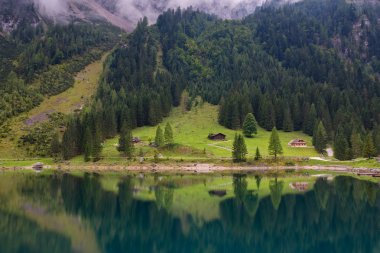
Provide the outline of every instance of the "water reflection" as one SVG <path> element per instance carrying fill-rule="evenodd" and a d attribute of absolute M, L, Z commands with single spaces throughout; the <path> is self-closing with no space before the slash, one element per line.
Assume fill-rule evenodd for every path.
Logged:
<path fill-rule="evenodd" d="M 231 177 L 189 177 L 127 176 L 118 179 L 117 191 L 105 190 L 105 185 L 113 181 L 96 174 L 85 174 L 82 178 L 65 174 L 49 176 L 21 175 L 0 176 L 0 252 L 106 252 L 110 253 L 123 252 L 308 252 L 380 252 L 380 208 L 379 187 L 376 183 L 358 180 L 350 177 L 338 177 L 332 182 L 322 179 L 317 179 L 312 190 L 299 194 L 292 193 L 288 186 L 290 178 L 263 178 L 259 176 L 235 175 Z M 227 195 L 221 197 L 208 195 L 208 189 L 222 189 L 227 191 Z M 203 213 L 216 213 L 200 223 L 199 216 Z M 59 224 L 60 219 L 66 221 L 65 225 Z"/>

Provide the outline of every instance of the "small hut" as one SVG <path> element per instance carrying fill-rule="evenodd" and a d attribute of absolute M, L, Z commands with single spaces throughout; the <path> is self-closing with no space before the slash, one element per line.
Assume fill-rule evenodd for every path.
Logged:
<path fill-rule="evenodd" d="M 295 139 L 291 141 L 288 144 L 288 146 L 293 147 L 307 147 L 307 145 L 306 141 L 305 141 L 301 139 Z"/>
<path fill-rule="evenodd" d="M 35 170 L 38 171 L 42 171 L 42 170 L 44 166 L 44 164 L 40 162 L 39 162 L 35 164 L 31 167 Z"/>
<path fill-rule="evenodd" d="M 222 133 L 212 134 L 212 133 L 208 135 L 208 139 L 216 141 L 224 141 L 226 139 L 226 135 Z"/>

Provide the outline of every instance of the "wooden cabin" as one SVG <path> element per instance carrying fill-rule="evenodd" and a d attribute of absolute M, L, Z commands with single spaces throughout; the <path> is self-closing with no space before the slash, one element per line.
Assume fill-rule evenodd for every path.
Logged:
<path fill-rule="evenodd" d="M 32 166 L 33 169 L 37 171 L 41 171 L 43 169 L 44 165 L 43 163 L 39 162 L 35 164 Z"/>
<path fill-rule="evenodd" d="M 208 135 L 208 139 L 216 141 L 222 141 L 226 140 L 226 135 L 222 133 L 218 133 L 216 134 L 210 134 Z"/>
<path fill-rule="evenodd" d="M 288 146 L 293 147 L 307 147 L 307 145 L 306 141 L 305 141 L 301 139 L 295 139 L 291 141 L 288 144 Z"/>

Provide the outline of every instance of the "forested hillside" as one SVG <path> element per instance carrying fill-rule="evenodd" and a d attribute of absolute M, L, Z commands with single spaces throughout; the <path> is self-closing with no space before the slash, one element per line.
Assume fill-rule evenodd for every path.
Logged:
<path fill-rule="evenodd" d="M 362 155 L 363 140 L 370 146 L 369 139 L 380 145 L 380 99 L 379 63 L 380 33 L 380 13 L 375 6 L 356 6 L 341 0 L 307 0 L 302 2 L 277 8 L 269 6 L 263 7 L 242 21 L 225 21 L 192 9 L 167 11 L 158 18 L 156 25 L 148 26 L 146 19 L 140 22 L 137 28 L 124 45 L 112 54 L 99 89 L 96 102 L 81 116 L 70 123 L 63 140 L 66 146 L 77 146 L 74 151 L 66 152 L 65 159 L 90 148 L 95 156 L 102 139 L 114 136 L 124 123 L 131 127 L 157 124 L 169 111 L 172 105 L 177 106 L 180 92 L 186 88 L 193 98 L 199 95 L 209 102 L 220 105 L 219 122 L 230 129 L 240 128 L 247 113 L 253 112 L 262 127 L 269 130 L 275 126 L 286 131 L 301 130 L 310 135 L 314 134 L 319 126 L 326 130 L 330 143 L 339 143 L 337 158 L 346 159 Z"/>
<path fill-rule="evenodd" d="M 89 24 L 53 25 L 41 24 L 37 26 L 32 26 L 25 23 L 20 23 L 17 29 L 10 34 L 4 34 L 4 36 L 0 36 L 0 53 L 1 57 L 0 76 L 0 92 L 2 95 L 0 99 L 0 123 L 4 120 L 29 110 L 39 104 L 45 95 L 55 95 L 65 90 L 73 85 L 74 81 L 74 74 L 96 59 L 100 58 L 103 52 L 112 48 L 116 42 L 117 36 L 117 30 L 107 25 L 94 26 Z"/>

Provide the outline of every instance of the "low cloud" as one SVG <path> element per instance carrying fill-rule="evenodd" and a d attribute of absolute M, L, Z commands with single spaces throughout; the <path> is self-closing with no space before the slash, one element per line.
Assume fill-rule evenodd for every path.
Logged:
<path fill-rule="evenodd" d="M 260 6 L 266 2 L 266 0 L 160 0 L 156 1 L 152 0 L 119 0 L 118 5 L 121 14 L 130 20 L 135 21 L 145 16 L 152 22 L 154 22 L 159 14 L 169 8 L 175 8 L 179 7 L 184 8 L 192 6 L 193 8 L 203 10 L 209 13 L 215 14 L 222 18 L 232 19 L 243 17 L 253 12 L 257 6 Z"/>
<path fill-rule="evenodd" d="M 52 18 L 57 18 L 62 15 L 65 15 L 68 11 L 68 4 L 66 0 L 33 0 L 35 4 L 41 13 Z"/>
<path fill-rule="evenodd" d="M 250 14 L 259 6 L 264 5 L 267 1 L 286 2 L 294 2 L 299 0 L 29 0 L 34 2 L 39 9 L 41 13 L 57 19 L 69 13 L 69 7 L 70 3 L 74 3 L 86 5 L 101 5 L 105 8 L 126 19 L 135 23 L 143 17 L 145 16 L 149 18 L 150 23 L 154 23 L 160 13 L 170 8 L 174 9 L 178 7 L 185 8 L 192 6 L 195 9 L 199 9 L 212 14 L 215 14 L 222 18 L 229 19 L 238 19 Z"/>

